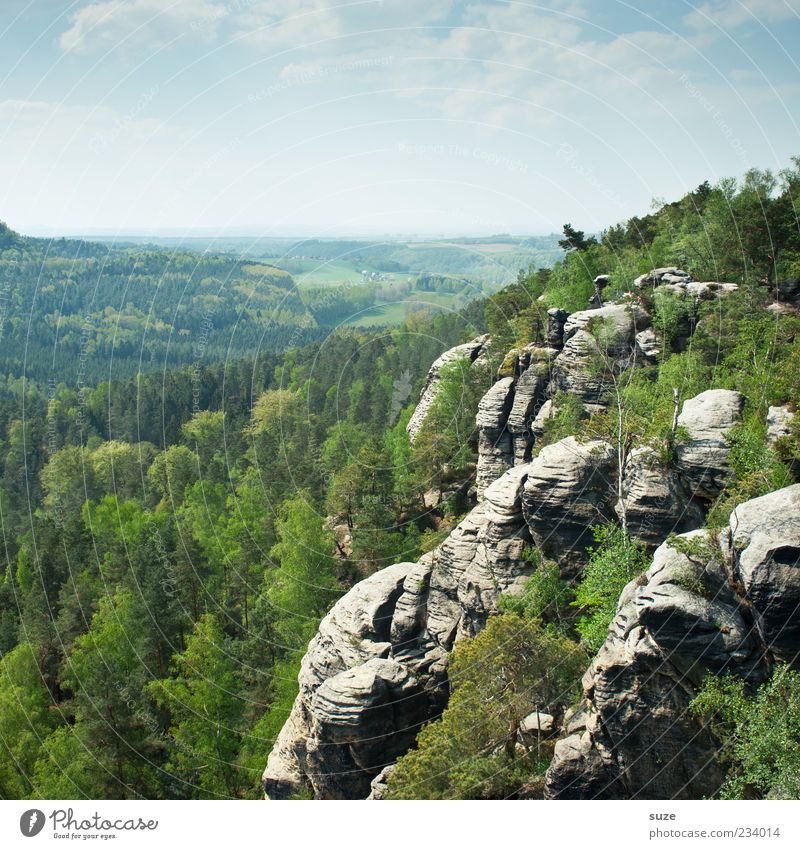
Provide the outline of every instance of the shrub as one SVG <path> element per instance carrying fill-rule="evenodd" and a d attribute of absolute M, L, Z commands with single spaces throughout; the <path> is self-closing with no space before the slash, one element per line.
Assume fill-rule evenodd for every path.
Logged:
<path fill-rule="evenodd" d="M 712 731 L 721 743 L 720 759 L 727 768 L 727 776 L 719 794 L 722 799 L 751 799 L 755 798 L 800 799 L 800 673 L 785 666 L 778 666 L 770 679 L 752 693 L 743 680 L 730 676 L 708 676 L 689 708 L 692 713 L 707 720 Z"/>
<path fill-rule="evenodd" d="M 491 618 L 483 632 L 473 639 L 462 640 L 453 651 L 449 671 L 452 692 L 450 702 L 440 719 L 425 726 L 418 736 L 417 747 L 399 760 L 389 782 L 389 799 L 438 799 L 503 798 L 533 793 L 542 783 L 542 776 L 552 753 L 552 744 L 521 752 L 517 748 L 519 724 L 534 708 L 556 714 L 577 695 L 579 675 L 587 663 L 586 655 L 574 641 L 545 630 L 537 620 L 525 619 L 513 612 Z"/>
<path fill-rule="evenodd" d="M 590 558 L 577 589 L 574 604 L 582 609 L 584 613 L 578 620 L 577 629 L 590 650 L 595 653 L 603 644 L 610 624 L 615 614 L 619 596 L 627 584 L 647 568 L 649 558 L 645 548 L 641 543 L 626 536 L 619 526 L 608 525 L 593 527 L 596 546 L 591 552 Z"/>

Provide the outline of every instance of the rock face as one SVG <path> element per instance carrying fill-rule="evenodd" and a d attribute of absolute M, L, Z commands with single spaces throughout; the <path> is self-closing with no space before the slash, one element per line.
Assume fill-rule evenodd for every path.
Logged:
<path fill-rule="evenodd" d="M 480 401 L 476 421 L 479 434 L 476 484 L 478 499 L 482 498 L 486 488 L 504 472 L 514 464 L 514 453 L 512 435 L 507 425 L 515 395 L 514 388 L 515 382 L 513 377 L 505 377 L 495 383 Z"/>
<path fill-rule="evenodd" d="M 535 349 L 532 353 L 529 365 L 517 381 L 512 409 L 508 417 L 508 429 L 511 434 L 515 465 L 529 462 L 535 439 L 532 424 L 544 401 L 549 380 L 552 362 L 557 352 L 552 349 Z"/>
<path fill-rule="evenodd" d="M 563 331 L 564 347 L 553 363 L 551 386 L 549 392 L 551 396 L 560 391 L 578 396 L 584 404 L 596 405 L 602 402 L 610 386 L 607 371 L 618 372 L 635 364 L 636 335 L 650 326 L 650 318 L 647 313 L 636 305 L 611 304 L 600 308 L 574 313 L 567 318 Z"/>
<path fill-rule="evenodd" d="M 650 447 L 644 446 L 633 450 L 628 458 L 623 479 L 623 500 L 616 503 L 615 510 L 620 520 L 625 516 L 628 532 L 647 544 L 656 546 L 671 533 L 681 533 L 698 527 L 703 523 L 705 512 L 701 505 L 693 498 L 688 486 L 674 468 L 665 467 Z"/>
<path fill-rule="evenodd" d="M 661 462 L 653 446 L 636 445 L 624 462 L 620 498 L 617 450 L 605 440 L 564 439 L 540 449 L 537 443 L 554 411 L 553 397 L 562 391 L 578 397 L 587 413 L 604 409 L 609 375 L 658 361 L 663 346 L 635 299 L 627 305 L 610 304 L 570 315 L 557 309 L 548 312 L 548 347 L 526 346 L 508 353 L 476 416 L 479 444 L 476 483 L 479 502 L 439 546 L 416 562 L 391 565 L 352 587 L 323 620 L 302 661 L 297 699 L 270 755 L 262 781 L 269 798 L 284 798 L 309 787 L 318 799 L 383 797 L 394 761 L 412 746 L 421 725 L 441 712 L 448 697 L 447 662 L 456 641 L 476 636 L 497 611 L 501 593 L 519 591 L 534 567 L 523 551 L 530 543 L 559 565 L 562 577 L 577 579 L 588 559 L 595 524 L 624 521 L 629 532 L 654 551 L 651 569 L 625 588 L 606 640 L 584 677 L 584 700 L 560 730 L 552 717 L 531 714 L 523 724 L 522 736 L 561 735 L 545 783 L 550 798 L 699 798 L 711 794 L 724 778 L 717 757 L 718 741 L 686 710 L 705 673 L 731 671 L 754 683 L 765 680 L 775 660 L 796 661 L 800 643 L 800 484 L 743 504 L 732 513 L 729 528 L 713 536 L 699 529 L 709 503 L 721 493 L 729 474 L 727 435 L 740 418 L 744 400 L 740 393 L 714 388 L 686 401 L 678 419 L 681 437 L 674 462 Z M 407 432 L 414 440 L 438 391 L 442 367 L 463 355 L 473 362 L 487 350 L 487 336 L 445 352 L 433 365 Z M 677 268 L 665 268 L 644 275 L 636 284 L 675 287 L 687 296 L 705 297 L 694 280 Z M 786 433 L 793 414 L 785 408 L 769 408 L 768 429 L 771 443 Z M 432 490 L 424 496 L 426 505 L 433 509 L 446 494 Z"/>
<path fill-rule="evenodd" d="M 770 406 L 768 410 L 767 419 L 767 440 L 768 444 L 773 445 L 781 438 L 789 436 L 791 432 L 791 424 L 795 417 L 795 413 L 785 406 Z"/>
<path fill-rule="evenodd" d="M 439 547 L 416 563 L 400 563 L 377 572 L 354 587 L 326 615 L 302 662 L 299 678 L 300 692 L 269 758 L 263 779 L 266 794 L 273 799 L 286 798 L 309 785 L 317 798 L 367 798 L 373 778 L 411 746 L 422 722 L 440 713 L 447 698 L 446 659 L 457 637 L 474 636 L 497 609 L 499 594 L 514 587 L 532 568 L 521 556 L 530 538 L 521 512 L 521 497 L 528 467 L 519 465 L 488 487 L 484 502 L 474 509 Z"/>
<path fill-rule="evenodd" d="M 730 538 L 736 567 L 735 574 L 742 586 L 754 613 L 756 629 L 761 640 L 778 661 L 796 662 L 800 651 L 800 512 L 800 483 L 739 505 L 730 516 Z"/>
<path fill-rule="evenodd" d="M 669 283 L 686 284 L 694 279 L 686 272 L 676 267 L 661 267 L 653 270 L 636 278 L 633 285 L 637 288 L 643 288 L 647 286 L 657 286 L 663 283 Z"/>
<path fill-rule="evenodd" d="M 512 466 L 529 461 L 535 440 L 531 427 L 535 415 L 542 403 L 549 383 L 552 362 L 557 353 L 554 349 L 530 346 L 513 352 L 513 374 L 500 378 L 481 399 L 476 418 L 478 433 L 478 457 L 476 473 L 476 487 L 478 499 L 482 499 L 486 488 Z"/>
<path fill-rule="evenodd" d="M 410 440 L 414 441 L 438 392 L 441 371 L 444 366 L 460 358 L 467 358 L 470 362 L 474 362 L 486 348 L 489 341 L 489 335 L 482 335 L 465 344 L 454 347 L 443 353 L 432 365 L 429 371 L 416 408 L 407 425 L 407 430 Z"/>
<path fill-rule="evenodd" d="M 585 700 L 556 748 L 547 776 L 547 794 L 552 798 L 701 798 L 712 795 L 724 777 L 716 758 L 718 745 L 709 732 L 686 710 L 705 673 L 730 671 L 756 684 L 767 678 L 772 658 L 795 661 L 800 650 L 800 630 L 796 614 L 800 600 L 800 484 L 739 505 L 731 516 L 729 529 L 715 537 L 702 530 L 680 536 L 675 546 L 665 543 L 656 550 L 651 568 L 623 591 L 608 637 L 583 679 Z"/>
<path fill-rule="evenodd" d="M 593 544 L 591 526 L 609 520 L 614 516 L 613 505 L 615 458 L 612 446 L 598 439 L 581 444 L 571 436 L 544 448 L 528 466 L 523 498 L 523 509 L 526 522 L 534 541 L 543 553 L 560 563 L 565 574 L 574 575 L 587 558 L 587 548 Z"/>
<path fill-rule="evenodd" d="M 688 431 L 689 441 L 679 446 L 677 452 L 678 469 L 687 482 L 696 497 L 709 500 L 716 498 L 721 492 L 729 473 L 728 461 L 729 447 L 724 437 L 740 419 L 744 401 L 742 394 L 731 390 L 712 389 L 686 401 L 678 420 L 678 425 Z"/>
<path fill-rule="evenodd" d="M 564 326 L 569 314 L 563 310 L 555 308 L 551 308 L 548 312 L 547 339 L 547 344 L 554 348 L 560 349 L 563 345 Z"/>

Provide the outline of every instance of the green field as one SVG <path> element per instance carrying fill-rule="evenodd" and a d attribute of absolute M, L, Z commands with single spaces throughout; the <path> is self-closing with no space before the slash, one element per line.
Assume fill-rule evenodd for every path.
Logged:
<path fill-rule="evenodd" d="M 399 325 L 405 320 L 410 312 L 425 310 L 429 312 L 451 311 L 460 309 L 469 299 L 465 299 L 458 294 L 419 292 L 411 292 L 403 300 L 379 304 L 374 307 L 362 312 L 345 322 L 346 326 L 361 327 Z"/>

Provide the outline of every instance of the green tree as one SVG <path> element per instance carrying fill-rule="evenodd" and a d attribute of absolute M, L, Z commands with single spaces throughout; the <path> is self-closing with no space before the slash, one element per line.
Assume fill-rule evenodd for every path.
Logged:
<path fill-rule="evenodd" d="M 800 674 L 786 665 L 775 667 L 772 677 L 754 692 L 740 679 L 730 676 L 720 677 L 709 675 L 690 706 L 692 713 L 707 720 L 714 734 L 721 742 L 720 759 L 727 768 L 727 778 L 720 791 L 722 799 L 800 799 Z"/>
<path fill-rule="evenodd" d="M 538 746 L 519 754 L 518 747 L 520 722 L 535 710 L 558 715 L 577 694 L 577 681 L 588 659 L 575 642 L 543 628 L 538 621 L 507 613 L 490 619 L 484 631 L 476 637 L 456 643 L 449 667 L 451 697 L 441 719 L 426 725 L 418 736 L 417 747 L 399 760 L 390 781 L 389 798 L 407 799 L 505 798 L 515 795 L 541 794 L 542 776 L 551 755 L 551 746 Z"/>
<path fill-rule="evenodd" d="M 3 753 L 0 763 L 0 796 L 5 799 L 20 799 L 32 797 L 36 790 L 33 780 L 34 767 L 44 738 L 51 732 L 56 724 L 56 716 L 51 710 L 54 701 L 42 678 L 33 647 L 22 642 L 0 660 L 0 749 Z"/>
<path fill-rule="evenodd" d="M 626 536 L 622 529 L 614 525 L 593 527 L 596 544 L 577 587 L 574 604 L 583 610 L 577 622 L 577 630 L 592 652 L 599 650 L 605 640 L 608 628 L 615 614 L 618 600 L 625 586 L 646 569 L 649 561 L 645 547 L 637 541 Z"/>
<path fill-rule="evenodd" d="M 236 767 L 242 706 L 238 694 L 240 686 L 230 643 L 213 614 L 205 614 L 196 624 L 183 652 L 173 657 L 173 673 L 171 677 L 149 683 L 148 689 L 158 705 L 167 709 L 171 718 L 168 748 L 170 752 L 166 768 L 192 788 L 192 798 L 225 798 L 239 796 L 242 783 Z"/>

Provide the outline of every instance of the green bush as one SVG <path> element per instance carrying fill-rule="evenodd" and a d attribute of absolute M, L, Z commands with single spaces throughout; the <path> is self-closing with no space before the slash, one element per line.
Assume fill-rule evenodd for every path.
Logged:
<path fill-rule="evenodd" d="M 525 583 L 522 592 L 518 595 L 503 594 L 500 599 L 500 609 L 505 612 L 513 613 L 531 619 L 539 619 L 548 627 L 567 633 L 573 617 L 569 616 L 571 602 L 574 598 L 574 590 L 567 581 L 561 578 L 558 564 L 552 561 L 543 561 L 537 549 L 528 548 L 525 553 L 526 558 L 537 568 Z"/>
<path fill-rule="evenodd" d="M 706 720 L 721 744 L 720 759 L 727 768 L 727 776 L 719 794 L 722 799 L 800 799 L 800 673 L 785 666 L 778 666 L 770 679 L 753 693 L 742 680 L 731 676 L 708 676 L 699 692 L 689 706 L 692 713 Z"/>
<path fill-rule="evenodd" d="M 583 613 L 577 621 L 577 630 L 592 653 L 598 651 L 605 640 L 608 628 L 615 614 L 619 597 L 625 586 L 647 568 L 649 561 L 645 547 L 637 541 L 626 536 L 618 526 L 609 525 L 593 527 L 596 543 L 577 589 L 574 604 L 582 609 Z"/>
<path fill-rule="evenodd" d="M 422 728 L 415 748 L 400 759 L 389 781 L 389 799 L 441 799 L 504 798 L 541 793 L 543 775 L 552 753 L 552 742 L 520 753 L 517 747 L 519 724 L 534 708 L 558 715 L 577 695 L 579 677 L 588 659 L 576 642 L 544 629 L 537 620 L 523 618 L 513 612 L 491 618 L 483 632 L 473 639 L 462 640 L 455 646 L 449 668 L 451 698 L 441 718 Z"/>

